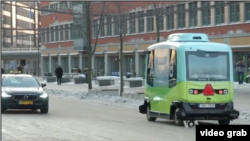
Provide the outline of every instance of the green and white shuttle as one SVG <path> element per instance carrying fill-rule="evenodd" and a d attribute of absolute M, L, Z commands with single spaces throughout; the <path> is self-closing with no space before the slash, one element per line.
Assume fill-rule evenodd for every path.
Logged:
<path fill-rule="evenodd" d="M 232 51 L 230 46 L 225 44 L 210 42 L 206 34 L 198 33 L 180 33 L 169 35 L 167 41 L 159 43 L 149 46 L 145 52 L 146 56 L 145 88 L 145 95 L 144 104 L 139 106 L 139 112 L 146 115 L 148 121 L 154 121 L 159 118 L 174 120 L 176 125 L 183 125 L 183 121 L 208 120 L 217 120 L 220 125 L 229 125 L 231 120 L 237 119 L 239 115 L 239 111 L 235 110 L 233 102 L 234 95 Z"/>

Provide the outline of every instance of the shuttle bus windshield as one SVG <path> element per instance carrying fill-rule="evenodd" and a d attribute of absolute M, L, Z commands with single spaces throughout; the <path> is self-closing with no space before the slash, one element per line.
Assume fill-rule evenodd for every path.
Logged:
<path fill-rule="evenodd" d="M 229 53 L 227 52 L 211 52 L 191 51 L 187 51 L 186 54 L 186 58 L 187 76 L 187 80 L 190 81 L 229 81 L 229 76 L 230 72 L 229 67 Z"/>

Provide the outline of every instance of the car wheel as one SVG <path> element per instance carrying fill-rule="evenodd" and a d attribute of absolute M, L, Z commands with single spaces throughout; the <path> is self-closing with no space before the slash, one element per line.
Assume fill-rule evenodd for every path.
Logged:
<path fill-rule="evenodd" d="M 41 108 L 40 111 L 42 114 L 47 114 L 49 110 L 49 108 L 47 107 L 45 108 Z"/>
<path fill-rule="evenodd" d="M 230 124 L 230 120 L 218 120 L 219 125 L 229 125 Z"/>
<path fill-rule="evenodd" d="M 180 107 L 179 109 L 178 107 L 175 111 L 174 116 L 174 121 L 177 126 L 183 126 L 184 124 L 183 120 L 178 119 L 177 112 L 181 111 Z"/>
<path fill-rule="evenodd" d="M 147 120 L 153 122 L 151 121 L 156 121 L 157 118 L 152 117 L 151 118 L 149 113 L 150 111 L 150 107 L 149 109 L 150 105 L 148 105 L 147 108 L 147 113 L 146 114 Z"/>

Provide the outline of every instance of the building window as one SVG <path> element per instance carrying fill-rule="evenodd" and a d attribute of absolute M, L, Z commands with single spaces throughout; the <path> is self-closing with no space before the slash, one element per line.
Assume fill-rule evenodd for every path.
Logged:
<path fill-rule="evenodd" d="M 201 16 L 202 20 L 202 24 L 203 26 L 207 26 L 210 25 L 211 20 L 211 16 L 210 9 L 211 11 L 210 6 L 210 2 L 208 1 L 202 1 L 201 4 L 202 9 L 201 7 L 202 17 Z"/>
<path fill-rule="evenodd" d="M 60 7 L 60 11 L 63 11 L 69 8 L 68 6 L 68 2 L 66 1 L 62 1 L 62 3 L 61 1 L 59 5 Z"/>
<path fill-rule="evenodd" d="M 72 3 L 74 2 L 70 1 L 69 2 L 69 8 L 72 9 L 73 5 Z"/>
<path fill-rule="evenodd" d="M 157 8 L 156 11 L 156 15 L 158 15 L 158 21 L 156 21 L 157 26 L 159 26 L 158 29 L 159 27 L 159 31 L 160 31 L 164 29 L 164 25 L 163 27 L 164 23 L 163 9 L 161 8 Z"/>
<path fill-rule="evenodd" d="M 60 25 L 60 41 L 63 41 L 64 39 L 64 29 L 63 25 Z"/>
<path fill-rule="evenodd" d="M 113 18 L 114 18 L 113 22 L 114 20 L 113 24 L 114 28 L 114 35 L 119 35 L 119 25 L 117 24 L 120 24 L 116 22 L 120 19 L 119 18 L 116 14 Z"/>
<path fill-rule="evenodd" d="M 52 43 L 53 41 L 54 43 L 54 35 L 55 37 L 54 31 L 54 27 L 50 27 L 51 38 L 50 38 Z"/>
<path fill-rule="evenodd" d="M 72 23 L 71 23 L 69 28 L 71 29 L 69 29 L 70 33 L 70 40 L 74 39 L 73 38 L 73 32 L 74 28 Z"/>
<path fill-rule="evenodd" d="M 100 3 L 102 1 L 92 1 L 92 4 Z"/>
<path fill-rule="evenodd" d="M 250 21 L 250 2 L 245 2 L 245 21 Z"/>
<path fill-rule="evenodd" d="M 239 12 L 239 2 L 234 1 L 230 1 L 229 3 L 228 1 L 229 7 L 229 12 L 230 18 L 229 16 L 230 22 L 231 23 L 239 22 L 239 15 L 240 17 Z"/>
<path fill-rule="evenodd" d="M 135 13 L 129 13 L 129 32 L 130 34 L 134 34 L 136 32 L 135 29 L 136 31 L 135 22 L 135 17 L 136 19 Z"/>
<path fill-rule="evenodd" d="M 147 32 L 150 32 L 154 31 L 154 17 L 153 10 L 147 10 Z"/>
<path fill-rule="evenodd" d="M 55 31 L 56 35 L 55 36 L 55 40 L 56 42 L 59 41 L 59 33 L 58 26 L 55 26 Z"/>
<path fill-rule="evenodd" d="M 144 11 L 140 11 L 139 13 L 138 11 L 138 33 L 143 33 L 144 31 Z"/>
<path fill-rule="evenodd" d="M 196 27 L 197 25 L 197 2 L 191 2 L 193 3 L 189 3 L 189 27 Z"/>
<path fill-rule="evenodd" d="M 224 4 L 225 6 L 224 1 L 215 1 L 215 14 L 214 12 L 215 16 L 214 15 L 215 19 L 215 24 L 218 25 L 224 24 L 225 21 L 224 16 L 225 18 L 224 9 Z"/>
<path fill-rule="evenodd" d="M 69 40 L 69 25 L 67 23 L 65 26 L 65 40 Z"/>
<path fill-rule="evenodd" d="M 99 26 L 100 30 L 99 28 L 100 32 L 100 37 L 106 36 L 105 35 L 105 29 L 104 18 L 101 19 L 100 17 L 99 22 Z M 97 30 L 98 30 L 98 29 L 97 28 Z"/>
<path fill-rule="evenodd" d="M 45 6 L 40 9 L 42 9 L 41 14 L 44 15 L 49 14 L 48 9 L 49 11 L 49 6 Z"/>
<path fill-rule="evenodd" d="M 84 2 L 80 1 L 72 1 L 72 7 L 78 5 L 82 4 Z"/>
<path fill-rule="evenodd" d="M 107 17 L 106 20 L 107 25 L 106 23 L 107 26 L 107 36 L 112 36 L 112 17 Z"/>
<path fill-rule="evenodd" d="M 124 14 L 120 16 L 121 17 L 121 20 L 122 22 L 120 23 L 120 26 L 121 28 L 120 29 L 122 29 L 122 34 L 127 34 L 128 31 L 128 24 L 127 24 L 128 23 L 128 15 L 127 14 Z M 123 28 L 122 28 L 123 27 Z"/>
<path fill-rule="evenodd" d="M 42 33 L 41 31 L 42 37 L 42 43 L 45 43 L 45 29 L 42 29 Z"/>
<path fill-rule="evenodd" d="M 177 14 L 178 18 L 178 28 L 185 28 L 185 4 L 181 4 L 177 6 L 178 16 Z"/>
<path fill-rule="evenodd" d="M 98 24 L 98 19 L 94 19 L 92 22 L 93 29 L 93 33 L 92 33 L 94 38 L 98 37 L 97 36 Z"/>
<path fill-rule="evenodd" d="M 58 10 L 58 3 L 50 5 L 50 11 L 55 12 L 59 11 Z"/>
<path fill-rule="evenodd" d="M 47 43 L 50 42 L 50 33 L 49 28 L 46 28 L 46 41 Z"/>
<path fill-rule="evenodd" d="M 167 25 L 167 30 L 171 30 L 174 29 L 174 6 L 170 6 L 166 8 L 167 13 L 166 17 L 167 19 L 167 23 L 166 21 Z"/>

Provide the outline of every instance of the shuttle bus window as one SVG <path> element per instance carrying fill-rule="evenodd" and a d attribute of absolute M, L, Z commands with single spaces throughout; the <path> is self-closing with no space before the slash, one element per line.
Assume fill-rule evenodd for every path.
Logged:
<path fill-rule="evenodd" d="M 165 48 L 158 48 L 160 49 L 155 49 L 154 56 L 154 87 L 167 87 L 169 80 L 169 75 L 168 71 L 169 65 L 169 58 L 170 54 L 169 49 Z"/>
<path fill-rule="evenodd" d="M 151 86 L 152 87 L 153 87 L 154 73 L 154 51 L 151 51 L 148 55 L 148 59 L 147 63 L 148 61 L 147 68 L 147 84 Z"/>
<path fill-rule="evenodd" d="M 172 49 L 170 51 L 170 55 L 169 70 L 169 88 L 171 88 L 175 86 L 176 86 L 177 80 L 177 54 L 176 50 Z"/>

